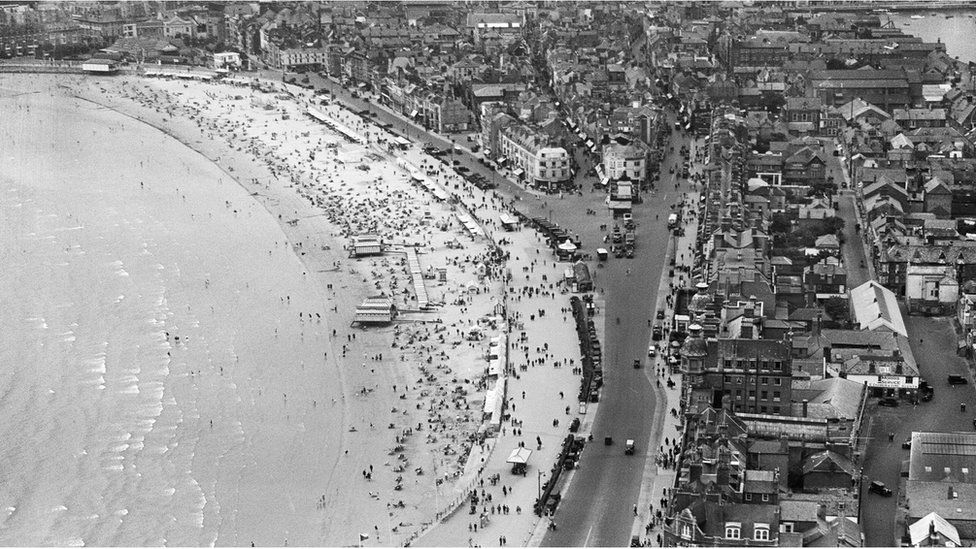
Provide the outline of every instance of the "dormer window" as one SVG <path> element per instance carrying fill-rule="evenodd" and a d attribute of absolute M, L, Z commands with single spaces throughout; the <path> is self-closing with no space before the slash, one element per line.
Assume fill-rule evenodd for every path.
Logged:
<path fill-rule="evenodd" d="M 762 524 L 758 523 L 754 525 L 754 534 L 753 539 L 759 541 L 768 541 L 770 538 L 770 530 L 768 524 Z"/>
<path fill-rule="evenodd" d="M 741 539 L 741 524 L 736 522 L 730 522 L 726 523 L 725 530 L 725 539 Z"/>
<path fill-rule="evenodd" d="M 682 524 L 681 529 L 681 538 L 688 540 L 692 539 L 692 533 L 690 525 L 686 524 Z"/>

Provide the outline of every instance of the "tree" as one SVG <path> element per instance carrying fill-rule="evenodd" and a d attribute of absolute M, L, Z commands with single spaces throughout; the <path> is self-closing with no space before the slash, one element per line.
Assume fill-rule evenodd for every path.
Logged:
<path fill-rule="evenodd" d="M 824 304 L 824 311 L 836 322 L 846 323 L 849 319 L 849 303 L 844 297 L 829 297 Z"/>

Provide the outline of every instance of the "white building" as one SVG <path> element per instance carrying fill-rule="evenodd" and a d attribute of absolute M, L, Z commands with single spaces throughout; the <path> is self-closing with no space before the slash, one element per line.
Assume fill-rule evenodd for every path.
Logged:
<path fill-rule="evenodd" d="M 948 264 L 934 265 L 915 265 L 909 262 L 906 274 L 906 297 L 910 312 L 920 312 L 940 314 L 952 312 L 959 298 L 959 284 L 956 279 L 954 266 Z"/>
<path fill-rule="evenodd" d="M 907 331 L 894 293 L 873 280 L 871 280 L 859 286 L 850 290 L 851 312 L 855 323 L 859 325 L 860 329 L 873 331 L 879 329 L 885 329 L 907 338 Z"/>
<path fill-rule="evenodd" d="M 227 68 L 240 69 L 242 65 L 240 54 L 237 52 L 221 52 L 219 53 L 214 53 L 213 58 L 214 68 Z"/>
<path fill-rule="evenodd" d="M 636 141 L 626 145 L 613 141 L 603 147 L 603 162 L 605 173 L 605 178 L 620 179 L 625 173 L 630 180 L 639 183 L 645 182 L 646 177 L 648 149 L 642 142 Z"/>
<path fill-rule="evenodd" d="M 314 66 L 319 67 L 327 65 L 328 55 L 327 49 L 321 48 L 291 48 L 279 50 L 277 58 L 277 67 L 287 70 L 298 68 Z"/>
<path fill-rule="evenodd" d="M 550 146 L 546 137 L 534 132 L 529 128 L 520 124 L 516 124 L 503 128 L 499 131 L 498 144 L 501 156 L 508 159 L 515 175 L 533 184 L 550 186 L 569 180 L 572 176 L 569 153 L 563 148 Z"/>

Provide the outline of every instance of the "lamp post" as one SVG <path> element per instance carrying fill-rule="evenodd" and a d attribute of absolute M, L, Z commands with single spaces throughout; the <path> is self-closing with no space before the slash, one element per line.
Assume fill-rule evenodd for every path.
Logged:
<path fill-rule="evenodd" d="M 542 471 L 541 469 L 537 471 L 537 500 L 540 504 L 541 506 L 541 481 Z"/>

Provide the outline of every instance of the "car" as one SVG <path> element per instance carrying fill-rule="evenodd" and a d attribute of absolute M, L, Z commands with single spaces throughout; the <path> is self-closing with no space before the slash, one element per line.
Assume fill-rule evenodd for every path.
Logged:
<path fill-rule="evenodd" d="M 877 481 L 871 481 L 869 488 L 869 492 L 874 493 L 880 495 L 884 497 L 891 497 L 893 494 L 892 490 L 886 486 L 883 482 Z"/>
<path fill-rule="evenodd" d="M 642 366 L 640 359 L 635 359 L 633 363 L 633 368 L 636 369 L 640 369 Z"/>
<path fill-rule="evenodd" d="M 903 449 L 911 449 L 911 445 L 912 437 L 910 436 L 903 441 L 902 445 L 901 445 Z"/>
<path fill-rule="evenodd" d="M 923 380 L 919 384 L 919 389 L 920 401 L 927 402 L 932 400 L 934 396 L 934 389 L 928 382 Z"/>
<path fill-rule="evenodd" d="M 949 385 L 964 385 L 968 384 L 967 378 L 962 375 L 954 374 L 949 374 L 947 380 Z"/>
<path fill-rule="evenodd" d="M 656 341 L 662 339 L 663 335 L 663 330 L 660 324 L 658 324 L 653 327 L 652 334 L 652 339 Z"/>
<path fill-rule="evenodd" d="M 648 348 L 648 356 L 651 357 L 655 357 L 657 353 L 657 348 L 655 344 L 650 344 Z"/>
<path fill-rule="evenodd" d="M 569 428 L 570 432 L 574 433 L 578 431 L 580 427 L 580 419 L 578 418 L 574 418 Z"/>
<path fill-rule="evenodd" d="M 663 309 L 658 309 L 656 314 L 656 318 L 659 320 L 663 320 L 665 317 L 665 310 Z"/>
<path fill-rule="evenodd" d="M 628 439 L 627 441 L 626 439 L 625 450 L 625 455 L 633 455 L 635 452 L 635 441 L 632 439 Z"/>
<path fill-rule="evenodd" d="M 887 397 L 879 399 L 878 406 L 891 407 L 898 407 L 899 403 L 897 399 L 892 397 Z"/>

